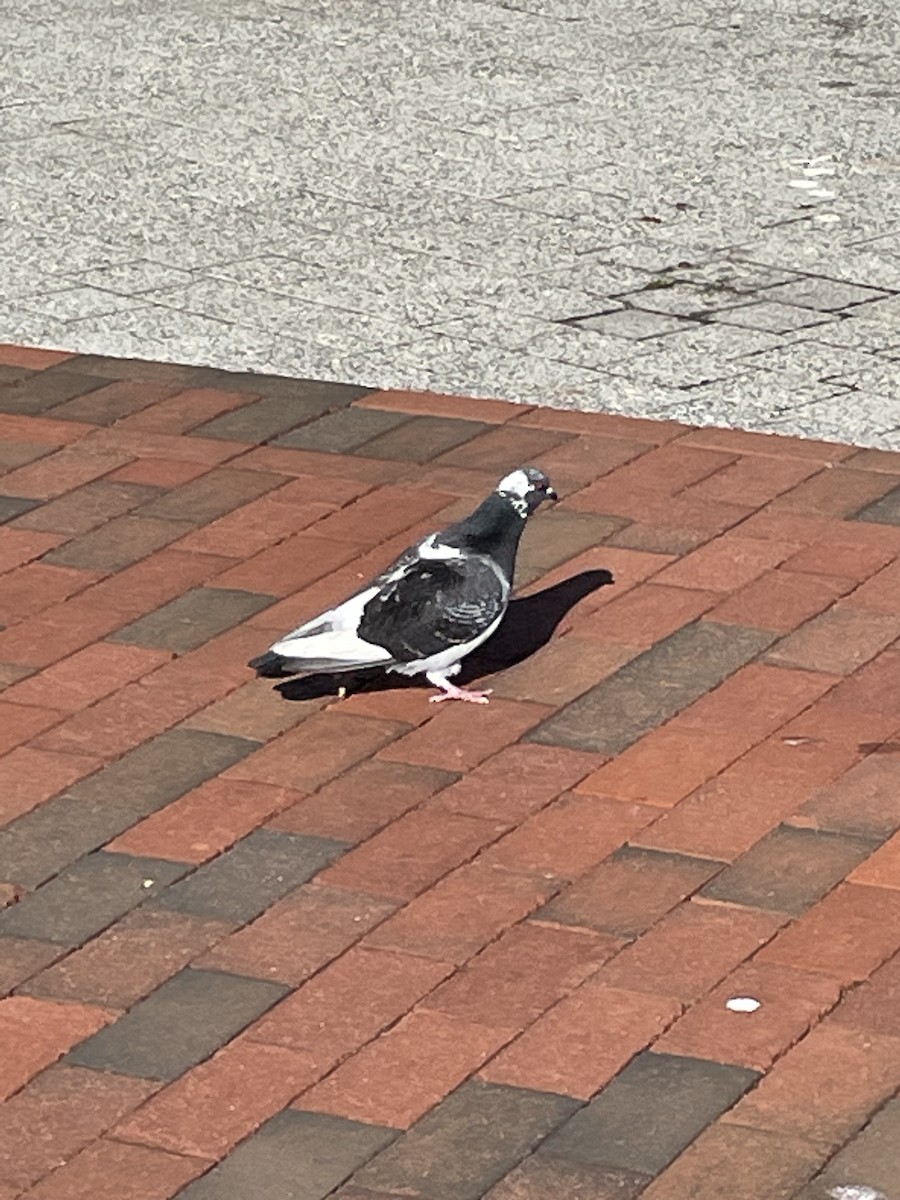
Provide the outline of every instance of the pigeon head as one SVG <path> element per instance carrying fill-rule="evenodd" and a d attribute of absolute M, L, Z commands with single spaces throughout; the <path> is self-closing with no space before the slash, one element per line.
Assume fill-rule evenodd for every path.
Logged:
<path fill-rule="evenodd" d="M 499 482 L 496 491 L 510 502 L 521 517 L 525 518 L 533 513 L 545 499 L 557 500 L 558 497 L 549 480 L 538 468 L 528 466 L 520 468 L 507 475 Z"/>

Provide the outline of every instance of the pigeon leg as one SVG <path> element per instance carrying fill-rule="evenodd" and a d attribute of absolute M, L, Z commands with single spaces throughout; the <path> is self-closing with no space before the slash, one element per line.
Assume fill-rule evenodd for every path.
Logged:
<path fill-rule="evenodd" d="M 491 693 L 491 688 L 484 691 L 467 690 L 457 687 L 448 681 L 443 673 L 433 672 L 428 672 L 425 677 L 435 686 L 441 689 L 441 694 L 429 698 L 431 702 L 438 703 L 448 700 L 456 699 L 468 702 L 483 704 L 488 703 L 488 698 Z"/>

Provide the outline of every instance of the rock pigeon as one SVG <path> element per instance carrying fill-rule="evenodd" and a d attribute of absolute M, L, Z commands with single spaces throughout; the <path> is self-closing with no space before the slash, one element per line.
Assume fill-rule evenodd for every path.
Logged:
<path fill-rule="evenodd" d="M 473 691 L 454 686 L 449 679 L 460 671 L 461 660 L 489 638 L 503 619 L 510 595 L 519 540 L 527 519 L 545 499 L 558 499 L 547 477 L 535 467 L 522 467 L 503 477 L 494 491 L 467 517 L 409 548 L 377 578 L 344 602 L 301 625 L 248 664 L 262 677 L 345 672 L 377 667 L 409 676 L 421 673 L 442 692 L 430 698 L 434 702 L 453 699 L 486 704 L 489 691 Z"/>

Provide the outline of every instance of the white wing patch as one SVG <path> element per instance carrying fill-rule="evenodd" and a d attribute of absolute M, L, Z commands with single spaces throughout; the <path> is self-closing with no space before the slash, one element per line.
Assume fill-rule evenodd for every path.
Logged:
<path fill-rule="evenodd" d="M 327 659 L 337 662 L 359 662 L 376 663 L 390 660 L 391 654 L 383 648 L 364 641 L 357 636 L 356 632 L 364 607 L 380 589 L 373 586 L 346 601 L 335 608 L 319 615 L 297 628 L 270 648 L 273 652 L 298 661 Z"/>
<path fill-rule="evenodd" d="M 462 558 L 462 553 L 458 548 L 447 546 L 437 542 L 438 534 L 434 533 L 424 539 L 416 549 L 421 559 L 447 561 Z"/>

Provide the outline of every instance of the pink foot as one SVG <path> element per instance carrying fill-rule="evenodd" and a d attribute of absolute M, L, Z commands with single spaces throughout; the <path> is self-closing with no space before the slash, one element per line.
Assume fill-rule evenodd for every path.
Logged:
<path fill-rule="evenodd" d="M 480 691 L 463 689 L 443 680 L 439 685 L 443 690 L 441 694 L 430 697 L 430 702 L 437 703 L 455 699 L 478 704 L 487 704 L 491 689 Z"/>

